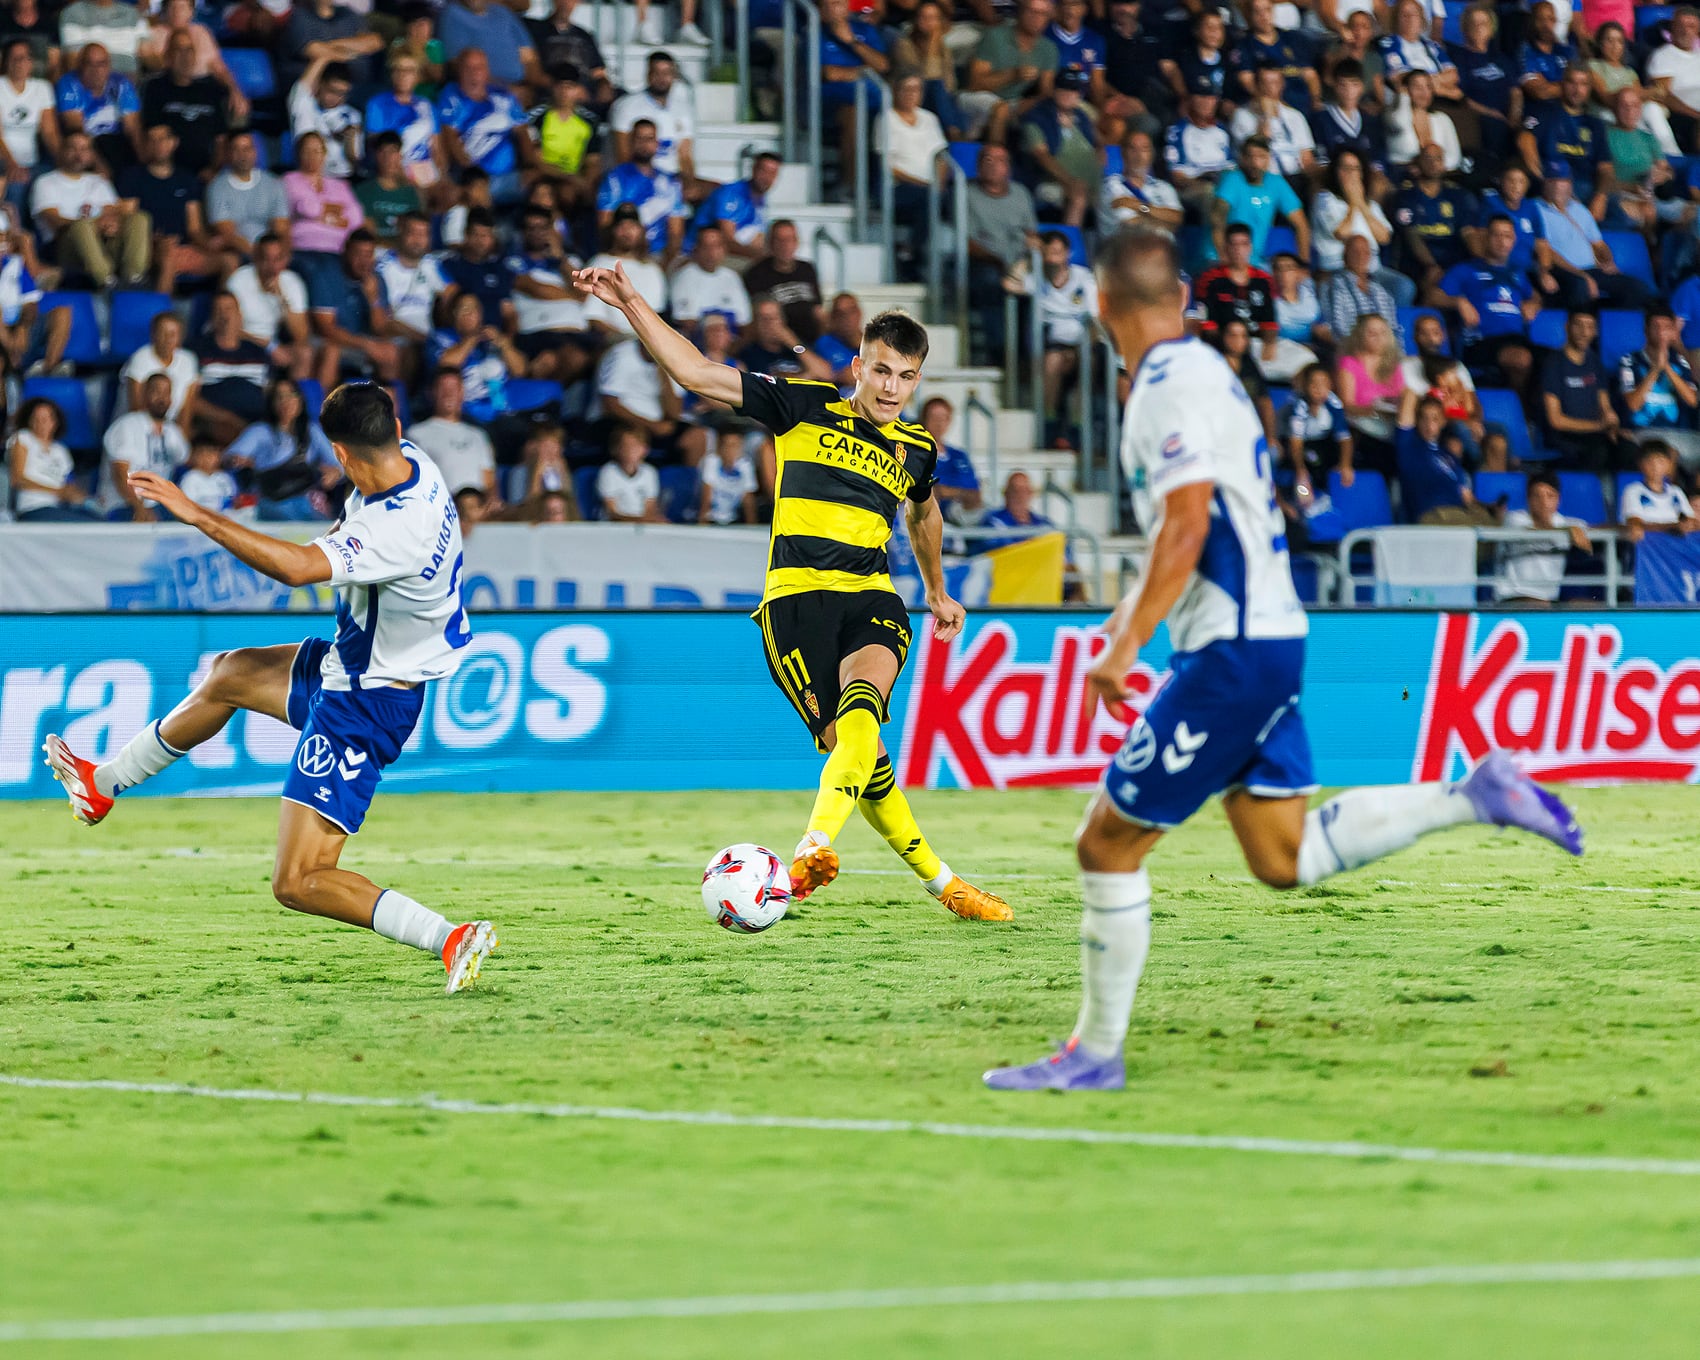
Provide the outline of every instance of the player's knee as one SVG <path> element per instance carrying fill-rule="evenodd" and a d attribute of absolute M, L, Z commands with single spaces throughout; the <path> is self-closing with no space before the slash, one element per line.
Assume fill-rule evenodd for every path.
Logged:
<path fill-rule="evenodd" d="M 1247 855 L 1248 866 L 1255 877 L 1269 887 L 1281 890 L 1291 889 L 1299 885 L 1298 868 L 1298 846 L 1268 847 Z"/>
<path fill-rule="evenodd" d="M 292 865 L 279 864 L 274 867 L 271 884 L 272 893 L 276 901 L 283 906 L 294 911 L 309 911 L 307 903 L 310 879 L 309 874 Z"/>

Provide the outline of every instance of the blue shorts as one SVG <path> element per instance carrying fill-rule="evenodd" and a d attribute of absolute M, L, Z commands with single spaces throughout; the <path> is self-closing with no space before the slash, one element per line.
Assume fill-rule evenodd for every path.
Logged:
<path fill-rule="evenodd" d="M 1104 790 L 1117 812 L 1131 822 L 1164 830 L 1180 825 L 1215 794 L 1242 788 L 1255 795 L 1274 798 L 1308 795 L 1316 790 L 1308 742 L 1298 707 L 1303 673 L 1304 639 L 1257 640 L 1231 639 L 1173 657 L 1170 676 L 1141 717 L 1135 721 L 1105 775 Z"/>
<path fill-rule="evenodd" d="M 310 808 L 349 834 L 357 832 L 376 793 L 383 769 L 395 761 L 414 729 L 423 707 L 424 688 L 380 687 L 342 691 L 322 689 L 321 664 L 332 643 L 325 638 L 303 640 L 292 667 L 286 710 L 289 724 L 301 733 L 281 792 L 284 799 Z"/>

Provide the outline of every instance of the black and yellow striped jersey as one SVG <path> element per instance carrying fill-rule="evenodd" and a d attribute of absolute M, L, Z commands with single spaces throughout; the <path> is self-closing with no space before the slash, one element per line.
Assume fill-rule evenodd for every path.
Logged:
<path fill-rule="evenodd" d="M 770 429 L 775 437 L 777 468 L 774 515 L 763 601 L 815 590 L 846 592 L 893 589 L 888 573 L 886 548 L 901 501 L 926 502 L 933 493 L 940 450 L 924 427 L 899 420 L 881 426 L 856 413 L 831 383 L 745 373 L 741 411 Z"/>

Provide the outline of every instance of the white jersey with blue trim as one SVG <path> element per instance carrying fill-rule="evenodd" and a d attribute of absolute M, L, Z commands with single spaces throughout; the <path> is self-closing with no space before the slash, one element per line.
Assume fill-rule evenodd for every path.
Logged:
<path fill-rule="evenodd" d="M 1238 378 L 1218 352 L 1198 339 L 1183 338 L 1154 345 L 1139 365 L 1124 412 L 1121 455 L 1139 519 L 1152 542 L 1162 527 L 1165 498 L 1178 487 L 1201 482 L 1214 483 L 1209 534 L 1194 573 L 1167 618 L 1172 645 L 1179 652 L 1194 652 L 1218 640 L 1306 637 L 1309 624 L 1292 582 L 1282 516 L 1276 503 L 1269 450 L 1259 416 Z"/>
<path fill-rule="evenodd" d="M 332 532 L 314 541 L 330 561 L 336 596 L 337 633 L 321 667 L 323 688 L 335 691 L 438 679 L 454 673 L 471 636 L 461 599 L 462 537 L 453 499 L 436 465 L 419 447 L 403 439 L 400 447 L 413 466 L 411 477 L 368 500 L 355 490 L 345 504 L 343 520 Z"/>

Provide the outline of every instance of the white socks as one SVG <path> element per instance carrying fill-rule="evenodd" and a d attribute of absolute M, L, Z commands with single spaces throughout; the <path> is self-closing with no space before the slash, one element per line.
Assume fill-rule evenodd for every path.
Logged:
<path fill-rule="evenodd" d="M 1108 1058 L 1121 1050 L 1150 942 L 1149 880 L 1143 868 L 1133 873 L 1082 873 L 1084 913 L 1081 942 L 1083 1001 L 1073 1035 L 1080 1047 L 1094 1056 Z"/>
<path fill-rule="evenodd" d="M 1467 796 L 1448 783 L 1359 788 L 1347 791 L 1307 814 L 1299 855 L 1298 878 L 1301 885 L 1310 886 L 1339 872 L 1355 869 L 1408 846 L 1431 831 L 1476 820 L 1474 810 Z"/>
<path fill-rule="evenodd" d="M 940 869 L 937 875 L 930 879 L 923 880 L 925 886 L 929 893 L 936 899 L 941 899 L 947 887 L 954 877 L 953 872 L 947 864 L 940 860 Z"/>
<path fill-rule="evenodd" d="M 161 720 L 155 720 L 146 726 L 110 761 L 97 767 L 94 774 L 96 790 L 108 798 L 163 771 L 185 754 L 166 743 L 160 733 Z"/>
<path fill-rule="evenodd" d="M 372 929 L 381 936 L 419 949 L 440 955 L 454 927 L 445 917 L 416 901 L 394 890 L 386 890 L 381 893 L 373 912 Z"/>

